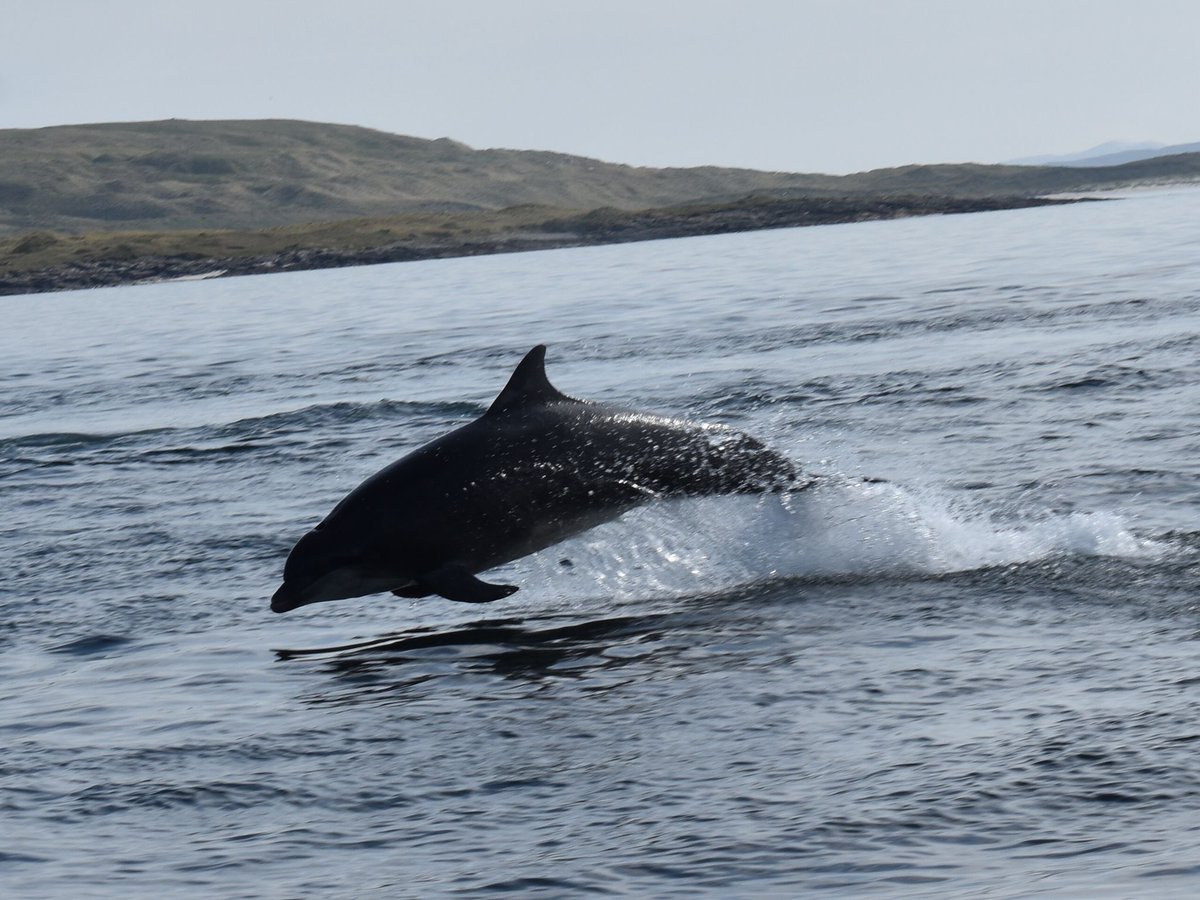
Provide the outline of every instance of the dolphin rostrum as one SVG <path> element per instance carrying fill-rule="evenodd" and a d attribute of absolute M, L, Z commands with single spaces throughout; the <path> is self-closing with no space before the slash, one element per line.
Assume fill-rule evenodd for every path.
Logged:
<path fill-rule="evenodd" d="M 544 371 L 545 347 L 539 344 L 526 355 L 489 409 L 479 418 L 414 451 L 361 483 L 295 545 L 285 563 L 283 583 L 271 599 L 271 610 L 280 613 L 314 603 L 389 591 L 404 598 L 436 594 L 454 601 L 480 603 L 512 595 L 518 586 L 483 582 L 476 574 L 560 542 L 655 498 L 771 492 L 804 487 L 790 461 L 753 438 L 730 427 L 652 415 L 570 398 L 551 386 Z"/>

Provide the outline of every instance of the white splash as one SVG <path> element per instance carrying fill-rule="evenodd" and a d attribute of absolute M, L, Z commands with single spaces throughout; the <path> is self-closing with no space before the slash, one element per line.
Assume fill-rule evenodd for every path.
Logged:
<path fill-rule="evenodd" d="M 1134 535 L 1121 515 L 1104 512 L 1033 516 L 1017 521 L 1001 521 L 989 512 L 959 509 L 942 496 L 911 491 L 894 484 L 829 481 L 801 494 L 754 497 L 721 497 L 649 505 L 575 539 L 516 564 L 518 574 L 530 587 L 542 578 L 548 587 L 576 595 L 601 589 L 608 596 L 644 596 L 648 593 L 696 594 L 774 578 L 888 577 L 959 572 L 1029 562 L 1061 555 L 1152 557 L 1164 552 L 1161 546 Z"/>

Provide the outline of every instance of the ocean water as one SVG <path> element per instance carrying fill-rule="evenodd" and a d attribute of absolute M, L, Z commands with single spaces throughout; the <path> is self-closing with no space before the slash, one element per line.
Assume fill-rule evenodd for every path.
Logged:
<path fill-rule="evenodd" d="M 1183 187 L 1064 207 L 730 235 L 630 245 L 5 298 L 0 342 L 0 789 L 0 893 L 7 897 L 591 896 L 1193 897 L 1200 887 L 1200 193 Z M 366 475 L 484 410 L 523 353 L 545 341 L 553 382 L 571 395 L 730 424 L 758 435 L 821 479 L 802 495 L 703 499 L 649 506 L 494 574 L 522 590 L 486 608 L 378 595 L 273 615 L 267 608 L 290 545 Z"/>

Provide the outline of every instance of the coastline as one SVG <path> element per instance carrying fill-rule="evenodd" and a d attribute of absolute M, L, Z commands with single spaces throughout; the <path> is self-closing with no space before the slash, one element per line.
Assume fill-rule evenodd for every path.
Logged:
<path fill-rule="evenodd" d="M 733 201 L 634 211 L 604 208 L 576 214 L 554 211 L 504 227 L 445 229 L 393 238 L 372 219 L 375 243 L 364 245 L 361 234 L 348 246 L 291 243 L 276 251 L 227 255 L 191 251 L 161 255 L 124 253 L 21 269 L 17 252 L 0 261 L 0 296 L 221 277 L 590 246 L 760 230 L 1026 208 L 1088 201 L 1095 197 L 1001 196 L 995 197 L 907 196 L 857 196 L 783 198 L 751 197 Z M 280 241 L 289 237 L 280 231 Z"/>

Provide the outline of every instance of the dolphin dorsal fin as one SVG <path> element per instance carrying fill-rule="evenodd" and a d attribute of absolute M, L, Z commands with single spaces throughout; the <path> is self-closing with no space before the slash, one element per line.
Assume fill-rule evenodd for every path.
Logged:
<path fill-rule="evenodd" d="M 488 410 L 487 414 L 500 413 L 519 408 L 557 402 L 577 402 L 558 391 L 549 381 L 545 373 L 544 365 L 546 349 L 546 345 L 537 345 L 527 353 L 514 371 L 508 382 Z"/>

